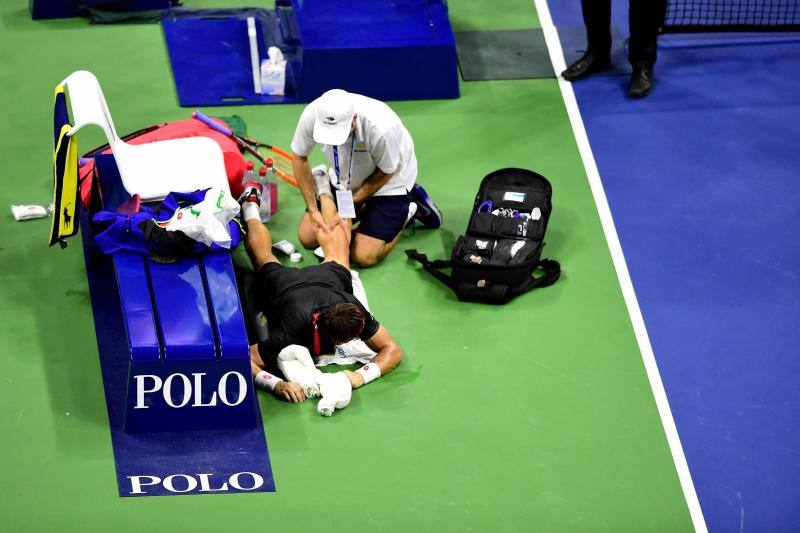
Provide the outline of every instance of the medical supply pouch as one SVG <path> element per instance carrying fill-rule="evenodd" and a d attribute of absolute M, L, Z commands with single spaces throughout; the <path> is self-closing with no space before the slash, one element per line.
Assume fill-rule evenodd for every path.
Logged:
<path fill-rule="evenodd" d="M 560 277 L 560 266 L 557 261 L 541 258 L 545 232 L 552 208 L 552 189 L 548 179 L 532 171 L 513 167 L 492 172 L 483 179 L 475 199 L 466 234 L 459 237 L 452 251 L 450 260 L 430 260 L 416 250 L 405 250 L 410 259 L 420 262 L 425 269 L 455 292 L 459 300 L 489 303 L 505 303 L 530 289 L 552 285 Z M 451 268 L 449 275 L 441 270 Z M 543 272 L 535 276 L 537 269 Z"/>

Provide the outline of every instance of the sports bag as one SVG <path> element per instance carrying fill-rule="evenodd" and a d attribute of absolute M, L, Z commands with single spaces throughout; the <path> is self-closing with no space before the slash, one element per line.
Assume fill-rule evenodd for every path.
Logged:
<path fill-rule="evenodd" d="M 552 259 L 541 259 L 545 233 L 552 208 L 552 187 L 547 179 L 533 171 L 515 168 L 506 168 L 492 172 L 483 179 L 477 193 L 465 235 L 459 237 L 452 251 L 450 260 L 431 260 L 416 250 L 405 250 L 408 258 L 422 264 L 423 268 L 454 291 L 459 300 L 499 304 L 507 302 L 516 296 L 534 288 L 549 286 L 560 278 L 560 264 Z M 450 276 L 441 270 L 451 268 Z M 543 272 L 537 276 L 533 275 L 537 269 Z"/>

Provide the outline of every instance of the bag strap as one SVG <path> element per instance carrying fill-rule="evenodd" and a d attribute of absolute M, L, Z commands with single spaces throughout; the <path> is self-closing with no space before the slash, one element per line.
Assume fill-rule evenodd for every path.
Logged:
<path fill-rule="evenodd" d="M 425 270 L 454 291 L 456 290 L 456 284 L 452 278 L 452 277 L 446 274 L 439 269 L 452 267 L 452 262 L 448 260 L 438 260 L 430 261 L 425 254 L 419 253 L 416 249 L 404 250 L 409 259 L 419 262 Z"/>
<path fill-rule="evenodd" d="M 561 271 L 560 265 L 557 261 L 549 259 L 542 259 L 538 264 L 537 268 L 541 268 L 545 273 L 541 276 L 537 277 L 533 276 L 520 285 L 514 286 L 509 286 L 506 296 L 510 299 L 529 290 L 536 288 L 546 287 L 554 283 L 559 279 Z"/>
<path fill-rule="evenodd" d="M 492 299 L 499 302 L 506 302 L 518 295 L 535 288 L 547 287 L 558 280 L 561 272 L 560 265 L 557 261 L 549 259 L 542 259 L 536 267 L 543 270 L 544 274 L 538 277 L 532 276 L 523 283 L 515 286 L 505 286 L 501 295 L 496 293 Z M 419 253 L 416 249 L 404 250 L 408 258 L 421 264 L 423 268 L 456 293 L 460 295 L 458 284 L 452 277 L 444 273 L 439 269 L 452 267 L 452 260 L 438 260 L 430 261 L 425 254 Z"/>

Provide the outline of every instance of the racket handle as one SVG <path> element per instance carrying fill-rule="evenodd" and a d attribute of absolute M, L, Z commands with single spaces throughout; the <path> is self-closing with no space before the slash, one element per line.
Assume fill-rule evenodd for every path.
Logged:
<path fill-rule="evenodd" d="M 209 127 L 222 134 L 227 136 L 232 137 L 232 131 L 228 128 L 217 122 L 213 120 L 196 109 L 192 114 L 193 118 L 200 121 Z"/>

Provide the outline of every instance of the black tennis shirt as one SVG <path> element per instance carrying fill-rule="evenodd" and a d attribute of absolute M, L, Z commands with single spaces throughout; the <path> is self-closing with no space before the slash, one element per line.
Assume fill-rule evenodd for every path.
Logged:
<path fill-rule="evenodd" d="M 259 344 L 259 351 L 265 363 L 275 362 L 278 354 L 284 347 L 295 344 L 307 347 L 313 356 L 333 353 L 334 345 L 323 338 L 320 353 L 315 353 L 313 315 L 326 307 L 339 303 L 352 303 L 358 306 L 365 319 L 365 325 L 359 337 L 365 341 L 377 334 L 380 324 L 353 294 L 351 275 L 346 267 L 334 262 L 327 262 L 298 269 L 284 266 L 278 263 L 272 262 L 264 264 L 258 271 L 252 290 L 256 305 L 266 316 L 269 333 L 268 342 Z"/>

